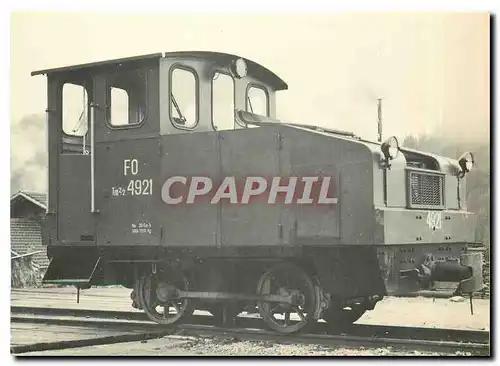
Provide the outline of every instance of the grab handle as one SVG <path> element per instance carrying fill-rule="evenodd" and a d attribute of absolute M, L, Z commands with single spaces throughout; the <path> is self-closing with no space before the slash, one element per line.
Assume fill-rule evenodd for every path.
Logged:
<path fill-rule="evenodd" d="M 95 200 L 95 111 L 98 105 L 94 103 L 90 103 L 91 110 L 90 123 L 91 131 L 90 129 L 91 134 L 90 138 L 91 138 L 90 144 L 91 166 L 91 212 L 94 213 L 100 212 L 96 209 Z"/>

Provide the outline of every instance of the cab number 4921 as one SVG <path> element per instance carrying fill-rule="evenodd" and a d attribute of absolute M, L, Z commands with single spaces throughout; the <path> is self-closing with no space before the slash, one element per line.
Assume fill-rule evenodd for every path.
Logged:
<path fill-rule="evenodd" d="M 127 191 L 131 195 L 152 195 L 152 179 L 145 179 L 141 180 L 130 180 L 128 185 L 127 187 Z"/>

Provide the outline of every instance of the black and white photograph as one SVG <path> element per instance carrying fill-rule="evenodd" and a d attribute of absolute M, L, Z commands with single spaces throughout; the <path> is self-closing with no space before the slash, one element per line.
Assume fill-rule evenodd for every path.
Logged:
<path fill-rule="evenodd" d="M 249 12 L 225 11 L 197 12 L 151 11 L 145 5 L 143 11 L 12 11 L 9 16 L 10 46 L 7 91 L 10 151 L 10 254 L 9 324 L 11 361 L 33 357 L 86 356 L 229 357 L 281 356 L 394 357 L 491 357 L 491 202 L 492 45 L 495 17 L 490 11 L 371 11 Z"/>

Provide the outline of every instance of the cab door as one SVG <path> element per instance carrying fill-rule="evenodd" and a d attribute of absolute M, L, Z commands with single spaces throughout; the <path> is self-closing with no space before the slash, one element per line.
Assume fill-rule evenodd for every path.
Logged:
<path fill-rule="evenodd" d="M 50 79 L 49 84 L 49 125 L 57 130 L 51 130 L 49 138 L 51 172 L 56 171 L 56 184 L 50 184 L 49 197 L 57 197 L 57 208 L 50 205 L 57 212 L 57 243 L 64 245 L 91 245 L 95 243 L 95 224 L 90 205 L 90 171 L 91 161 L 89 141 L 89 109 L 93 99 L 93 82 L 91 77 L 77 74 L 63 77 L 61 81 Z"/>
<path fill-rule="evenodd" d="M 160 150 L 159 139 L 158 97 L 157 88 L 157 67 L 151 64 L 145 64 L 112 73 L 103 74 L 96 78 L 99 104 L 94 107 L 95 139 L 94 167 L 95 171 L 95 209 L 97 218 L 97 240 L 99 246 L 156 246 L 160 243 L 161 230 L 157 214 L 157 206 L 160 194 L 160 187 L 158 187 Z"/>

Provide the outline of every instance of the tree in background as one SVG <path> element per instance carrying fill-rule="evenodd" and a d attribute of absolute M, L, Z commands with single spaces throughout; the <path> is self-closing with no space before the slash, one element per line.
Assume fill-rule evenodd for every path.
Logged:
<path fill-rule="evenodd" d="M 43 193 L 47 191 L 47 169 L 46 124 L 44 115 L 27 115 L 16 123 L 12 123 L 11 128 L 11 194 L 19 190 L 24 190 L 37 191 Z"/>

